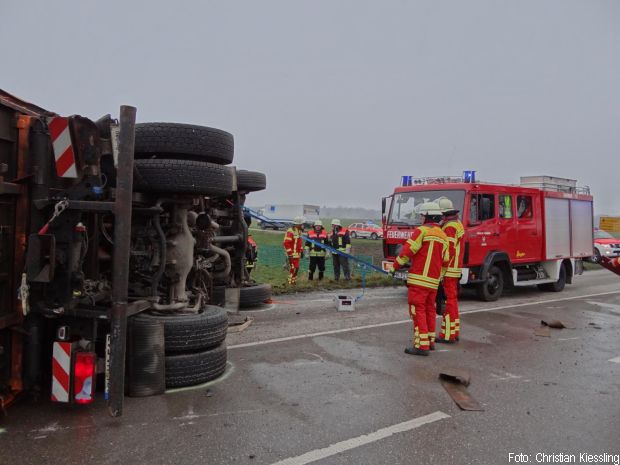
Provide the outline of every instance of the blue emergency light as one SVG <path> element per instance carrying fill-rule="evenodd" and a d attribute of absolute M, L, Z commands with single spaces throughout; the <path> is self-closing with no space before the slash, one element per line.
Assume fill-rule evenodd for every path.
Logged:
<path fill-rule="evenodd" d="M 401 182 L 401 186 L 403 187 L 412 186 L 413 180 L 412 176 L 402 176 Z"/>
<path fill-rule="evenodd" d="M 463 171 L 463 182 L 466 183 L 475 183 L 475 177 L 476 171 L 472 171 L 471 170 L 467 171 Z"/>

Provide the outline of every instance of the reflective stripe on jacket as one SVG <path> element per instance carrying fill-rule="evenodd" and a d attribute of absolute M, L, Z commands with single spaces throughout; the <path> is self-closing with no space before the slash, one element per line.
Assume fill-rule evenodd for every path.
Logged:
<path fill-rule="evenodd" d="M 330 237 L 331 246 L 341 252 L 350 253 L 351 249 L 351 245 L 349 233 L 346 228 L 342 228 L 336 233 L 333 229 Z"/>
<path fill-rule="evenodd" d="M 310 242 L 305 242 L 305 248 L 308 253 L 310 257 L 326 257 L 326 250 Z M 312 229 L 308 234 L 308 238 L 320 243 L 327 245 L 329 245 L 329 239 L 326 231 L 323 229 L 317 234 L 316 230 Z"/>
<path fill-rule="evenodd" d="M 442 227 L 442 229 L 446 235 L 449 242 L 450 263 L 446 272 L 446 276 L 456 278 L 460 278 L 463 261 L 464 248 L 463 246 L 464 228 L 462 223 L 457 219 L 449 219 Z"/>
<path fill-rule="evenodd" d="M 286 232 L 283 244 L 286 253 L 289 258 L 300 258 L 302 250 L 302 242 L 301 231 L 295 228 L 289 228 Z"/>
<path fill-rule="evenodd" d="M 394 268 L 397 269 L 409 265 L 407 284 L 420 286 L 432 289 L 437 289 L 441 279 L 448 267 L 450 260 L 448 240 L 445 234 L 438 225 L 430 223 L 417 227 L 410 238 L 406 242 L 394 263 Z"/>

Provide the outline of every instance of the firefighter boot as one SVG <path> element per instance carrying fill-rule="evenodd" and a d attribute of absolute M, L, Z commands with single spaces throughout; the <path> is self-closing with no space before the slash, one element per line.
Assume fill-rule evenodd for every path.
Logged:
<path fill-rule="evenodd" d="M 414 347 L 408 347 L 403 351 L 407 354 L 412 355 L 427 356 L 429 355 L 429 351 Z"/>
<path fill-rule="evenodd" d="M 309 272 L 308 278 L 311 282 L 313 279 L 313 274 L 314 274 L 313 272 Z"/>
<path fill-rule="evenodd" d="M 319 281 L 323 280 L 324 276 L 324 272 L 319 271 L 318 278 Z"/>
<path fill-rule="evenodd" d="M 441 338 L 437 338 L 435 342 L 445 344 L 453 344 L 457 341 L 453 340 L 449 340 Z"/>

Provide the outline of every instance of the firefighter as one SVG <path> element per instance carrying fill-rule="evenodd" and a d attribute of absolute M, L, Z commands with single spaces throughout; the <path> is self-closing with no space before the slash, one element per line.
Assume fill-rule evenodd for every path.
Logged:
<path fill-rule="evenodd" d="M 257 244 L 250 233 L 248 232 L 246 251 L 245 256 L 246 260 L 245 264 L 248 275 L 249 276 L 252 271 L 255 267 L 257 261 L 258 253 L 258 248 Z M 251 215 L 246 213 L 244 216 L 244 218 L 249 230 L 252 220 Z"/>
<path fill-rule="evenodd" d="M 286 232 L 283 244 L 288 260 L 289 272 L 288 283 L 292 285 L 296 284 L 301 259 L 303 254 L 302 237 L 304 218 L 302 217 L 296 217 L 293 222 L 293 224 Z"/>
<path fill-rule="evenodd" d="M 253 238 L 252 235 L 248 235 L 247 245 L 246 252 L 246 268 L 249 275 L 256 265 L 258 254 L 258 248 L 257 244 Z"/>
<path fill-rule="evenodd" d="M 618 257 L 611 259 L 608 257 L 601 257 L 601 259 L 600 264 L 604 267 L 613 272 L 619 275 L 620 275 L 620 257 Z"/>
<path fill-rule="evenodd" d="M 306 240 L 305 247 L 306 255 L 310 257 L 308 279 L 313 281 L 314 274 L 318 266 L 319 271 L 318 276 L 319 281 L 323 279 L 325 270 L 326 249 L 307 241 Z M 308 238 L 325 245 L 329 245 L 329 238 L 321 220 L 316 220 L 314 223 L 313 228 L 308 234 Z"/>
<path fill-rule="evenodd" d="M 404 245 L 394 264 L 394 269 L 390 272 L 393 276 L 395 271 L 402 267 L 409 266 L 407 283 L 409 312 L 413 322 L 413 347 L 407 347 L 404 352 L 411 355 L 428 355 L 430 350 L 434 350 L 435 332 L 435 302 L 437 290 L 441 279 L 449 263 L 449 249 L 447 237 L 439 225 L 442 218 L 442 213 L 436 202 L 426 202 L 418 206 L 416 210 L 424 219 L 423 225 L 417 227 Z"/>
<path fill-rule="evenodd" d="M 332 219 L 331 224 L 332 228 L 329 240 L 330 245 L 339 252 L 349 254 L 351 253 L 351 244 L 349 232 L 346 228 L 343 228 L 339 219 Z M 351 276 L 348 258 L 340 254 L 335 254 L 332 256 L 334 272 L 334 277 L 337 282 L 339 280 L 341 267 L 343 271 L 345 279 L 347 281 L 351 280 Z"/>
<path fill-rule="evenodd" d="M 459 283 L 461 276 L 461 270 L 463 259 L 463 244 L 464 228 L 458 216 L 459 210 L 455 209 L 451 200 L 444 197 L 438 200 L 438 204 L 443 213 L 442 230 L 446 235 L 448 240 L 450 261 L 443 280 L 443 287 L 446 298 L 446 302 L 442 320 L 442 324 L 439 336 L 436 342 L 443 343 L 453 343 L 459 340 L 460 326 L 460 321 L 458 307 L 458 299 Z"/>

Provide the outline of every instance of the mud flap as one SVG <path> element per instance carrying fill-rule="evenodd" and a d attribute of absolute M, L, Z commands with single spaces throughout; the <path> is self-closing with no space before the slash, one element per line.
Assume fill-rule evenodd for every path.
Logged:
<path fill-rule="evenodd" d="M 28 240 L 28 247 L 26 261 L 26 269 L 28 281 L 40 283 L 48 283 L 52 282 L 54 278 L 55 262 L 55 236 L 50 234 L 30 234 Z"/>

